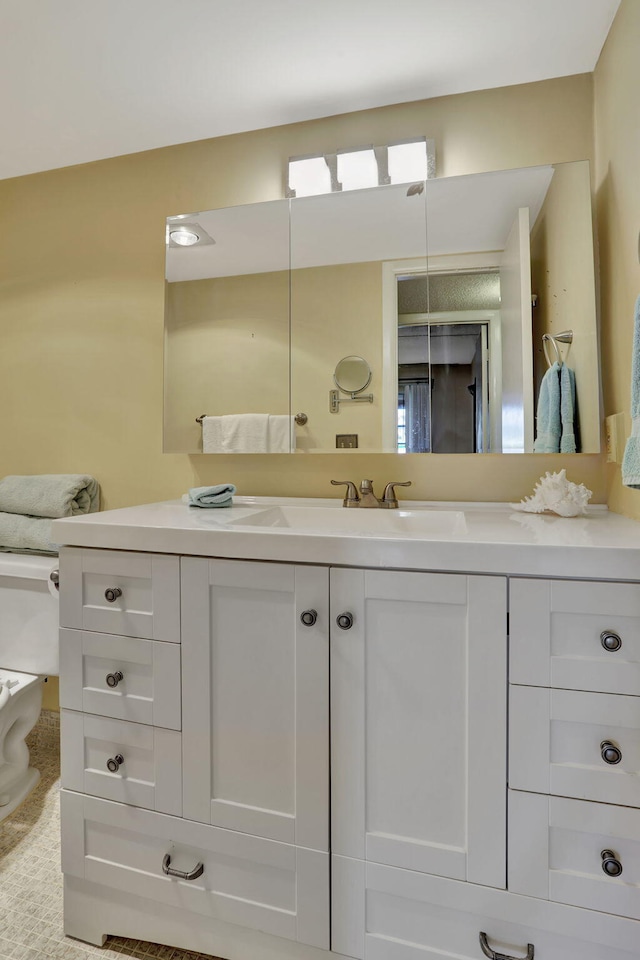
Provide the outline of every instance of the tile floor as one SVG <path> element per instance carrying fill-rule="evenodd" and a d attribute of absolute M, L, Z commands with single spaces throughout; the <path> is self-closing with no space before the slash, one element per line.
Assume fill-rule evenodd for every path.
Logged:
<path fill-rule="evenodd" d="M 143 960 L 211 960 L 201 954 L 146 942 L 110 937 L 102 949 L 62 936 L 62 877 L 60 869 L 59 821 L 59 718 L 57 713 L 44 711 L 28 739 L 33 764 L 41 773 L 41 780 L 29 797 L 10 817 L 0 823 L 0 960 L 112 960 L 123 960 L 126 956 Z"/>

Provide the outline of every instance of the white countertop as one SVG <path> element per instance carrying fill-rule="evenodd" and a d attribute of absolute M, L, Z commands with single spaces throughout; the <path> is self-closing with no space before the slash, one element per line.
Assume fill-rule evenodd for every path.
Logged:
<path fill-rule="evenodd" d="M 640 524 L 597 506 L 588 508 L 588 515 L 568 519 L 520 512 L 508 504 L 408 501 L 401 502 L 399 510 L 343 510 L 340 500 L 235 497 L 232 507 L 207 509 L 188 507 L 180 501 L 155 503 L 58 520 L 53 523 L 53 540 L 63 545 L 218 557 L 356 566 L 562 577 L 640 580 Z M 283 516 L 302 518 L 296 526 L 258 525 L 262 523 L 287 523 Z"/>

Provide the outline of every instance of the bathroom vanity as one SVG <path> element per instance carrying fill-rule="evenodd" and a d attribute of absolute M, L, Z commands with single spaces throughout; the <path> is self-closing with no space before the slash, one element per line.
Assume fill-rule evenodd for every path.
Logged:
<path fill-rule="evenodd" d="M 201 510 L 172 501 L 53 522 L 54 538 L 64 544 L 60 558 L 62 758 L 62 840 L 66 934 L 101 945 L 108 933 L 183 947 L 234 960 L 320 960 L 330 955 L 375 960 L 474 960 L 483 956 L 557 960 L 638 960 L 640 943 L 640 526 L 596 506 L 580 519 L 528 515 L 496 504 L 406 504 L 398 510 L 343 510 L 337 500 L 237 498 L 232 508 Z"/>

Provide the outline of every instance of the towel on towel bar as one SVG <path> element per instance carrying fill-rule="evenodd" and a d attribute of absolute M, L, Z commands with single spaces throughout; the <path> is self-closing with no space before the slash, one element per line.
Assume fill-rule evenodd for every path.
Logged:
<path fill-rule="evenodd" d="M 99 508 L 99 487 L 97 481 L 90 475 L 50 475 L 6 476 L 0 482 L 0 512 L 11 514 L 18 514 L 41 518 L 62 518 L 96 512 Z"/>
<path fill-rule="evenodd" d="M 541 383 L 539 394 L 536 420 L 537 426 L 537 433 L 534 445 L 534 452 L 543 453 L 576 453 L 575 424 L 575 375 L 573 370 L 564 363 L 555 362 L 546 372 Z"/>
<path fill-rule="evenodd" d="M 575 432 L 575 415 L 576 399 L 575 372 L 563 362 L 560 372 L 560 411 L 562 431 L 560 441 L 560 453 L 573 453 L 577 452 Z"/>
<path fill-rule="evenodd" d="M 286 453 L 295 448 L 295 435 L 293 427 L 293 418 L 287 415 L 251 414 L 238 414 L 219 416 L 205 416 L 202 421 L 203 453 Z"/>
<path fill-rule="evenodd" d="M 223 507 L 231 506 L 233 496 L 237 490 L 234 484 L 219 484 L 211 486 L 204 486 L 190 489 L 188 493 L 183 496 L 183 502 L 190 506 L 206 508 Z"/>
<path fill-rule="evenodd" d="M 561 423 L 560 365 L 555 362 L 545 373 L 540 386 L 536 418 L 537 431 L 534 446 L 534 452 L 543 453 L 556 453 L 560 451 Z"/>
<path fill-rule="evenodd" d="M 240 415 L 206 416 L 202 420 L 203 453 L 268 453 L 268 422 L 269 418 L 267 414 L 238 414 Z"/>
<path fill-rule="evenodd" d="M 285 415 L 269 415 L 268 432 L 268 453 L 288 453 L 295 450 L 295 422 L 292 416 Z"/>

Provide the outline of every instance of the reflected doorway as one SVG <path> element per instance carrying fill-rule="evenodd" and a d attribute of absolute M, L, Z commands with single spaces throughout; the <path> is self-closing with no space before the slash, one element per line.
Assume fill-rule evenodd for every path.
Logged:
<path fill-rule="evenodd" d="M 489 320 L 461 319 L 460 311 L 452 315 L 400 324 L 398 330 L 398 373 L 397 452 L 471 453 L 486 452 L 490 449 L 490 371 Z"/>

